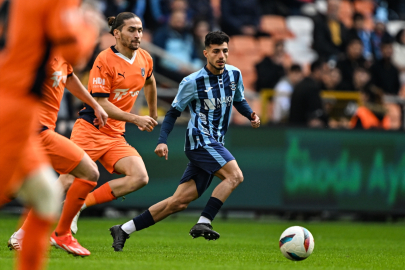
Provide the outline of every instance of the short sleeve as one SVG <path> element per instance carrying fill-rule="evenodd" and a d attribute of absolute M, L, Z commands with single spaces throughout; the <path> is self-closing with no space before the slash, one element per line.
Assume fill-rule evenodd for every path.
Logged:
<path fill-rule="evenodd" d="M 109 97 L 111 89 L 112 81 L 112 76 L 110 75 L 106 64 L 104 64 L 100 56 L 98 56 L 94 63 L 92 68 L 90 72 L 88 86 L 89 90 L 93 97 Z"/>
<path fill-rule="evenodd" d="M 73 68 L 71 64 L 67 63 L 67 75 L 70 76 L 73 74 Z"/>
<path fill-rule="evenodd" d="M 180 83 L 178 92 L 172 104 L 172 107 L 176 108 L 178 111 L 182 112 L 187 106 L 194 98 L 195 93 L 196 93 L 194 84 L 194 80 L 189 80 L 191 79 L 184 78 L 181 83 Z"/>
<path fill-rule="evenodd" d="M 239 78 L 235 92 L 234 99 L 234 101 L 239 102 L 244 100 L 244 88 L 242 76 L 241 72 L 239 70 Z"/>
<path fill-rule="evenodd" d="M 151 56 L 149 54 L 148 57 L 148 61 L 147 59 L 149 68 L 146 78 L 147 79 L 148 79 L 152 76 L 153 70 L 153 60 Z"/>

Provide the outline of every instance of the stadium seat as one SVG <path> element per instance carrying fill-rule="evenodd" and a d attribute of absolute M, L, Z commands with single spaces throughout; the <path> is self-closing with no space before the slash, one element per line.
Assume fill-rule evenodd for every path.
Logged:
<path fill-rule="evenodd" d="M 261 31 L 268 33 L 275 39 L 283 39 L 292 38 L 293 36 L 292 32 L 287 28 L 285 18 L 281 16 L 271 15 L 262 15 L 260 23 L 260 27 Z"/>
<path fill-rule="evenodd" d="M 386 27 L 388 33 L 393 36 L 397 36 L 396 35 L 398 32 L 400 30 L 404 28 L 405 28 L 405 21 L 401 20 L 397 20 L 395 21 L 391 21 L 387 22 Z"/>
<path fill-rule="evenodd" d="M 354 8 L 356 12 L 363 14 L 374 14 L 375 4 L 373 0 L 357 0 L 355 1 L 354 2 Z"/>
<path fill-rule="evenodd" d="M 114 45 L 115 45 L 116 42 L 114 36 L 113 36 L 109 33 L 104 33 L 100 38 L 100 44 L 99 46 L 100 50 L 104 50 Z"/>
<path fill-rule="evenodd" d="M 302 65 L 306 63 L 311 62 L 315 60 L 317 56 L 315 52 L 311 48 L 313 41 L 313 30 L 314 26 L 313 21 L 309 18 L 301 16 L 291 16 L 286 18 L 286 24 L 290 31 L 294 34 L 295 38 L 285 40 L 285 49 L 287 53 L 291 56 L 293 62 L 298 63 Z"/>
<path fill-rule="evenodd" d="M 263 58 L 267 56 L 271 56 L 274 52 L 274 39 L 273 39 L 270 37 L 259 37 L 257 41 L 259 52 L 260 50 L 260 54 L 261 58 Z"/>
<path fill-rule="evenodd" d="M 257 43 L 254 37 L 241 35 L 239 36 L 232 36 L 229 43 L 229 48 L 232 53 L 232 54 L 241 55 L 252 55 L 257 54 Z"/>

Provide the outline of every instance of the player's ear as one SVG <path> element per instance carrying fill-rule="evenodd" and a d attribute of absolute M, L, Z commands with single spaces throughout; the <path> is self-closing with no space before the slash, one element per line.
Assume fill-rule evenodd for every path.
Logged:
<path fill-rule="evenodd" d="M 202 51 L 204 52 L 203 53 L 206 58 L 207 58 L 208 52 L 206 49 Z"/>
<path fill-rule="evenodd" d="M 118 39 L 120 38 L 120 34 L 119 36 L 120 32 L 118 29 L 115 29 L 113 30 L 114 36 L 117 40 Z"/>

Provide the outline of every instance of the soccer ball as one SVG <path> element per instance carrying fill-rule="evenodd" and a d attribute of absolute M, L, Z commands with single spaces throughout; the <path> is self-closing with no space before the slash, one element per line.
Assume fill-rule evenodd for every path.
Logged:
<path fill-rule="evenodd" d="M 286 229 L 282 234 L 279 241 L 279 246 L 282 253 L 286 258 L 295 261 L 300 261 L 305 259 L 310 256 L 313 251 L 314 247 L 314 239 L 311 233 L 306 229 L 300 226 L 294 226 Z"/>

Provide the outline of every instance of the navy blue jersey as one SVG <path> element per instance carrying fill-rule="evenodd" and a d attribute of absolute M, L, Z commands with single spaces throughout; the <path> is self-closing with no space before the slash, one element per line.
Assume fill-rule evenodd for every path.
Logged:
<path fill-rule="evenodd" d="M 198 71 L 184 78 L 180 84 L 178 92 L 171 106 L 181 112 L 188 106 L 190 110 L 191 116 L 186 133 L 186 137 L 185 150 L 192 150 L 216 141 L 224 145 L 224 137 L 228 128 L 231 116 L 233 102 L 239 102 L 244 100 L 244 87 L 241 73 L 239 69 L 231 65 L 225 65 L 224 72 L 220 75 L 214 75 L 205 67 Z"/>

